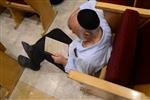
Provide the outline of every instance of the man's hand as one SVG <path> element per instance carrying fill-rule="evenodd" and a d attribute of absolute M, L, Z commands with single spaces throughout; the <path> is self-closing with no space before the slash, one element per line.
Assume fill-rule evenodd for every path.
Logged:
<path fill-rule="evenodd" d="M 66 65 L 67 63 L 67 59 L 63 56 L 60 54 L 53 54 L 52 57 L 54 60 L 54 62 L 59 64 Z"/>

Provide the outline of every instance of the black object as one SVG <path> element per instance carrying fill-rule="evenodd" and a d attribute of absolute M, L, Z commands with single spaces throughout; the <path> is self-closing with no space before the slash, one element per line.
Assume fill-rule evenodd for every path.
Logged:
<path fill-rule="evenodd" d="M 80 10 L 77 16 L 77 19 L 79 23 L 84 29 L 91 30 L 95 29 L 99 26 L 100 22 L 99 18 L 97 14 L 94 10 L 88 9 L 82 9 L 84 10 Z"/>
<path fill-rule="evenodd" d="M 31 68 L 32 70 L 36 71 L 40 70 L 40 66 L 34 65 L 30 59 L 22 55 L 19 55 L 18 58 L 18 63 L 22 66 L 27 68 Z"/>
<path fill-rule="evenodd" d="M 75 56 L 78 57 L 77 52 L 77 48 L 75 48 L 74 51 Z"/>
<path fill-rule="evenodd" d="M 55 5 L 59 4 L 63 1 L 65 0 L 50 0 L 51 4 Z"/>
<path fill-rule="evenodd" d="M 63 65 L 55 63 L 52 57 L 50 56 L 53 55 L 49 53 L 44 51 L 45 41 L 45 37 L 53 38 L 54 39 L 69 45 L 72 41 L 71 38 L 66 35 L 66 33 L 65 33 L 61 30 L 57 28 L 55 28 L 40 39 L 34 44 L 32 46 L 24 42 L 22 42 L 23 47 L 25 50 L 25 51 L 29 57 L 29 58 L 26 57 L 21 55 L 18 57 L 18 61 L 20 65 L 25 66 L 23 67 L 31 68 L 31 69 L 36 71 L 39 70 L 41 66 L 40 65 L 41 62 L 45 59 L 50 62 L 54 64 L 55 65 L 60 69 L 65 72 Z"/>
<path fill-rule="evenodd" d="M 36 13 L 26 12 L 24 16 L 28 18 L 29 18 L 35 15 L 38 17 L 41 17 Z"/>
<path fill-rule="evenodd" d="M 33 47 L 27 43 L 22 41 L 22 45 L 27 54 L 30 59 L 32 56 Z"/>

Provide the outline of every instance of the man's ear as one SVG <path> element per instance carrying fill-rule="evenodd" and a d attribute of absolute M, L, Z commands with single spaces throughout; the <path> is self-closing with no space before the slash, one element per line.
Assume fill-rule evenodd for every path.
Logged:
<path fill-rule="evenodd" d="M 90 32 L 86 31 L 83 33 L 86 35 L 90 35 Z"/>

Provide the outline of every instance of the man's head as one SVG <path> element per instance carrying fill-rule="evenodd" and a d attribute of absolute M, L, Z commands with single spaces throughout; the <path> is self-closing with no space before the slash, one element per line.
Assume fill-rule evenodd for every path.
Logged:
<path fill-rule="evenodd" d="M 97 33 L 97 30 L 99 30 L 99 26 L 100 22 L 99 18 L 95 11 L 88 9 L 83 9 L 85 10 L 81 10 L 77 12 L 72 14 L 69 19 L 68 22 L 68 26 L 72 31 L 73 33 L 77 35 L 80 39 L 87 39 L 89 38 L 96 33 Z"/>
<path fill-rule="evenodd" d="M 100 22 L 99 18 L 97 14 L 94 10 L 88 9 L 82 9 L 84 10 L 80 10 L 77 16 L 77 19 L 81 27 L 87 30 L 94 30 L 98 27 L 99 27 Z"/>

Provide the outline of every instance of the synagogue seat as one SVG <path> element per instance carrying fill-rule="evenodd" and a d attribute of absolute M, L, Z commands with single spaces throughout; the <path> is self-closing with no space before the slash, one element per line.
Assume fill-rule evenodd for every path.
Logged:
<path fill-rule="evenodd" d="M 111 56 L 107 65 L 102 70 L 100 76 L 104 78 L 103 79 L 97 78 L 92 77 L 94 76 L 83 75 L 85 74 L 76 71 L 72 71 L 69 73 L 69 77 L 86 85 L 91 88 L 83 88 L 87 90 L 86 91 L 90 92 L 94 91 L 95 92 L 92 93 L 97 95 L 94 88 L 99 89 L 96 91 L 101 91 L 98 95 L 103 96 L 107 98 L 107 94 L 115 94 L 111 97 L 111 99 L 115 96 L 131 99 L 136 100 L 148 100 L 150 95 L 150 90 L 148 90 L 150 87 L 150 78 L 148 77 L 150 74 L 150 61 L 149 63 L 150 55 L 149 51 L 150 46 L 147 44 L 150 43 L 150 37 L 149 35 L 150 31 L 148 27 L 149 27 L 150 19 L 150 10 L 126 6 L 123 6 L 115 4 L 105 3 L 101 2 L 97 2 L 96 7 L 104 10 L 104 15 L 110 26 L 111 27 L 114 38 L 112 51 Z M 128 91 L 124 91 L 124 87 L 132 90 L 135 91 L 134 89 L 141 91 L 142 94 L 147 95 L 148 99 L 142 98 L 138 99 L 132 98 L 131 93 L 128 93 Z M 105 85 L 101 87 L 100 84 L 105 84 L 105 82 L 109 84 L 114 90 L 108 89 Z M 115 92 L 120 92 L 118 91 L 124 92 L 125 93 L 121 94 Z M 114 84 L 120 87 L 113 87 L 113 83 Z M 103 92 L 105 92 L 105 95 L 103 95 Z M 101 83 L 96 83 L 99 82 Z"/>

